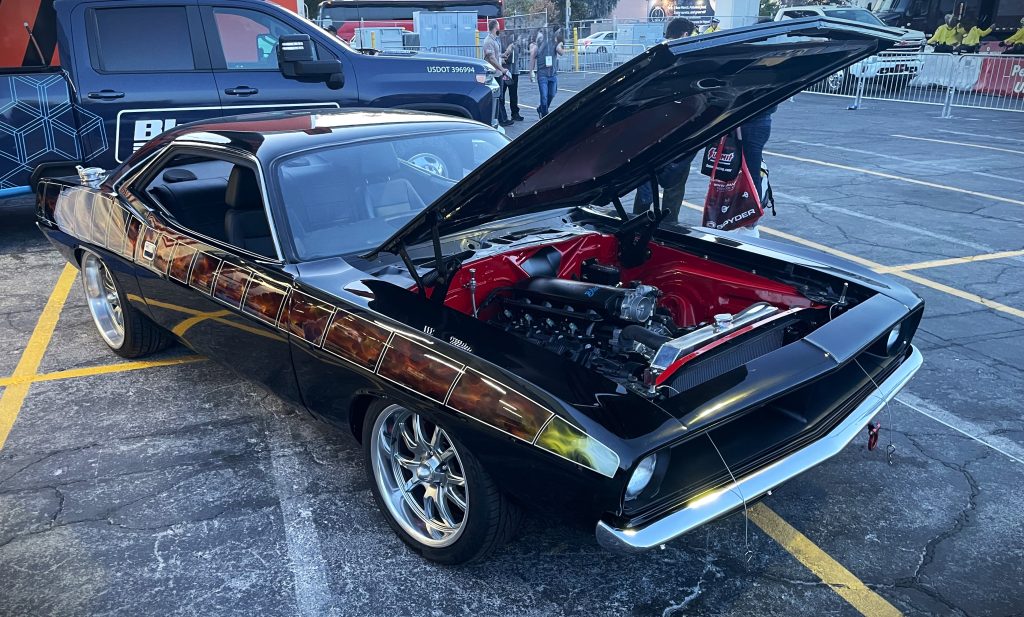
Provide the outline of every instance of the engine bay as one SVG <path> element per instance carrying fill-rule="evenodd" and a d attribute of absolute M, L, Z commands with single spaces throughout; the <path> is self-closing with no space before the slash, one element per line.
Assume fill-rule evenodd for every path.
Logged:
<path fill-rule="evenodd" d="M 784 283 L 652 242 L 650 257 L 637 267 L 623 267 L 619 261 L 615 237 L 593 233 L 554 243 L 497 253 L 465 264 L 454 274 L 444 304 L 598 373 L 623 387 L 650 398 L 672 396 L 723 374 L 799 338 L 827 320 L 827 310 Z"/>

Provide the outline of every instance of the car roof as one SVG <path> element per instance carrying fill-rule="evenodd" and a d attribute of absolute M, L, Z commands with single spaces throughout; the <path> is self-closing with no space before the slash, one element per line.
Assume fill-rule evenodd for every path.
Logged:
<path fill-rule="evenodd" d="M 330 143 L 340 143 L 386 136 L 443 130 L 494 130 L 479 122 L 447 115 L 404 110 L 360 108 L 346 109 L 300 110 L 240 115 L 212 119 L 181 125 L 161 135 L 159 139 L 163 145 L 173 142 L 199 143 L 230 147 L 248 152 L 263 160 L 269 160 L 286 153 Z"/>

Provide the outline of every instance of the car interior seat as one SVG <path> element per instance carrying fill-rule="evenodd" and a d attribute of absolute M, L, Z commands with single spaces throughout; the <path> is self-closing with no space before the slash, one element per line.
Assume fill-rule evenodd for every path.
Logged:
<path fill-rule="evenodd" d="M 253 169 L 235 164 L 230 173 L 224 199 L 228 207 L 224 217 L 224 227 L 227 239 L 230 244 L 261 255 L 271 257 L 276 255 L 269 224 L 258 182 Z"/>
<path fill-rule="evenodd" d="M 364 197 L 367 213 L 370 218 L 389 218 L 418 213 L 426 206 L 422 199 L 408 180 L 398 176 L 401 169 L 401 163 L 393 145 L 389 143 L 372 143 L 362 147 L 360 162 L 366 182 Z"/>
<path fill-rule="evenodd" d="M 172 168 L 165 171 L 160 178 L 162 183 L 153 185 L 148 191 L 175 220 L 185 227 L 211 237 L 223 239 L 224 227 L 224 218 L 227 206 L 224 202 L 227 179 L 220 177 L 198 179 L 195 173 L 188 169 Z"/>

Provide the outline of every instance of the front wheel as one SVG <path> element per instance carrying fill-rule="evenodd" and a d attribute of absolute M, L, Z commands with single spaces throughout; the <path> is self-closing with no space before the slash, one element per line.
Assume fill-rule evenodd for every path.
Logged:
<path fill-rule="evenodd" d="M 131 306 L 125 294 L 102 259 L 94 253 L 87 251 L 82 254 L 80 266 L 85 297 L 96 328 L 102 339 L 113 352 L 125 358 L 138 358 L 163 349 L 172 343 L 170 335 L 151 321 L 147 317 Z"/>
<path fill-rule="evenodd" d="M 380 402 L 369 412 L 363 426 L 363 445 L 374 496 L 391 527 L 407 545 L 427 559 L 446 564 L 457 564 L 481 560 L 512 537 L 521 517 L 518 507 L 502 494 L 474 456 L 442 427 L 421 415 L 400 405 Z"/>

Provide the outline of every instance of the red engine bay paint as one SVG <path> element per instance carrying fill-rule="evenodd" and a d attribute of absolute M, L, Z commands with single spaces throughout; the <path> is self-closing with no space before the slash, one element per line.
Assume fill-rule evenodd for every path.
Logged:
<path fill-rule="evenodd" d="M 651 243 L 651 257 L 641 266 L 622 270 L 622 283 L 637 281 L 657 287 L 663 294 L 658 303 L 669 311 L 678 326 L 690 326 L 711 320 L 716 313 L 736 313 L 757 302 L 767 302 L 783 309 L 811 307 L 813 303 L 791 286 L 729 266 L 719 264 L 679 250 Z M 515 250 L 466 263 L 454 276 L 445 300 L 447 306 L 467 314 L 473 313 L 469 290 L 470 268 L 474 269 L 477 286 L 476 299 L 478 305 L 496 289 L 512 286 L 530 276 L 521 266 L 533 255 L 549 246 L 558 251 L 561 257 L 557 278 L 579 279 L 583 261 L 594 259 L 603 264 L 619 267 L 617 240 L 611 235 L 593 233 L 554 243 Z M 481 310 L 480 318 L 489 319 L 496 308 L 492 305 Z"/>

